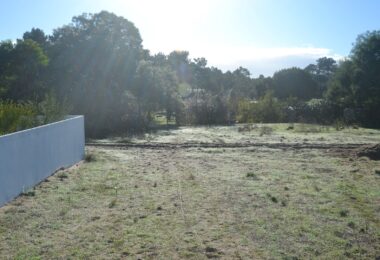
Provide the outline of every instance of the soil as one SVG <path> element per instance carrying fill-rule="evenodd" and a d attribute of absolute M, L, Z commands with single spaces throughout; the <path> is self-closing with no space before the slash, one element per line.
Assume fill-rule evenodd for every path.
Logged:
<path fill-rule="evenodd" d="M 350 143 L 341 144 L 307 143 L 246 143 L 217 143 L 195 142 L 187 142 L 185 143 L 121 143 L 86 143 L 86 146 L 91 147 L 101 147 L 106 148 L 106 147 L 123 149 L 124 148 L 147 148 L 153 149 L 155 148 L 160 149 L 191 148 L 233 148 L 256 147 L 262 147 L 278 149 L 352 149 L 359 148 L 363 146 L 362 144 Z"/>
<path fill-rule="evenodd" d="M 373 145 L 366 145 L 359 148 L 357 150 L 356 155 L 360 157 L 367 157 L 372 160 L 380 160 L 380 144 L 377 144 Z"/>

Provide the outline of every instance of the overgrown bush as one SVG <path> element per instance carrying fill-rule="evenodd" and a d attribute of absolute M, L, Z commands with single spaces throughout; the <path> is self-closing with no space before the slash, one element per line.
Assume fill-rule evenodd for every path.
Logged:
<path fill-rule="evenodd" d="M 38 108 L 38 112 L 42 117 L 42 123 L 46 124 L 49 123 L 61 120 L 69 113 L 71 109 L 69 105 L 64 102 L 59 102 L 53 94 L 47 94 L 42 102 L 39 103 L 37 107 Z"/>
<path fill-rule="evenodd" d="M 67 113 L 69 111 L 67 106 L 58 102 L 53 95 L 46 95 L 45 99 L 41 102 L 37 104 L 30 102 L 21 102 L 17 103 L 13 101 L 4 101 L 0 100 L 0 135 L 6 134 L 18 131 L 61 120 Z"/>
<path fill-rule="evenodd" d="M 191 97 L 187 102 L 186 107 L 186 123 L 189 124 L 211 125 L 220 124 L 226 124 L 230 122 L 228 110 L 227 101 L 223 96 L 213 95 L 205 93 L 199 94 L 201 95 Z"/>
<path fill-rule="evenodd" d="M 22 103 L 17 103 L 10 101 L 0 101 L 0 135 L 22 130 L 28 128 L 35 126 L 37 123 L 37 117 L 36 119 L 37 112 L 37 108 L 34 104 L 30 102 Z"/>
<path fill-rule="evenodd" d="M 336 119 L 341 117 L 341 111 L 335 106 L 331 103 L 325 100 L 321 99 L 312 99 L 307 102 L 301 102 L 295 107 L 298 121 L 305 123 L 310 123 L 329 124 L 333 123 Z"/>
<path fill-rule="evenodd" d="M 240 123 L 270 123 L 281 122 L 284 118 L 283 105 L 275 98 L 274 98 L 272 93 L 268 92 L 264 97 L 257 101 L 253 101 L 245 100 L 240 101 L 238 107 L 238 113 L 237 118 Z"/>

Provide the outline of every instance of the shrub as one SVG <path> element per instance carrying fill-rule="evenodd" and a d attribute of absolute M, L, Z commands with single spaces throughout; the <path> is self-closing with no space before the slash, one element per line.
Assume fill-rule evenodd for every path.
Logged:
<path fill-rule="evenodd" d="M 24 103 L 15 103 L 11 101 L 0 101 L 0 135 L 22 130 L 35 126 L 37 123 L 36 119 L 37 111 L 36 106 L 30 102 Z"/>
<path fill-rule="evenodd" d="M 42 123 L 46 124 L 49 123 L 61 120 L 65 117 L 64 116 L 68 114 L 70 110 L 70 106 L 64 103 L 66 102 L 61 103 L 57 100 L 55 96 L 51 94 L 47 94 L 42 102 L 39 103 L 37 107 L 38 107 L 38 111 L 39 113 L 42 117 Z"/>
<path fill-rule="evenodd" d="M 6 134 L 26 129 L 53 122 L 60 120 L 64 118 L 68 111 L 68 106 L 60 103 L 56 100 L 54 96 L 50 95 L 46 95 L 45 99 L 40 103 L 38 104 L 30 102 L 23 102 L 17 103 L 13 101 L 4 101 L 0 100 L 0 135 Z"/>
<path fill-rule="evenodd" d="M 251 123 L 255 122 L 260 123 L 271 123 L 280 122 L 283 120 L 284 116 L 282 109 L 282 104 L 275 98 L 274 98 L 272 93 L 268 92 L 264 97 L 257 101 L 253 101 L 243 100 L 239 102 L 238 107 L 238 115 L 237 117 L 239 122 L 246 122 Z"/>

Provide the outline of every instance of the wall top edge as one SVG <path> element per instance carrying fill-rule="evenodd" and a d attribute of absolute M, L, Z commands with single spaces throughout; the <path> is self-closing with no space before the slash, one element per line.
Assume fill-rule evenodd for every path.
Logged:
<path fill-rule="evenodd" d="M 0 135 L 0 140 L 3 138 L 12 136 L 33 131 L 39 129 L 54 125 L 61 124 L 65 122 L 81 118 L 85 118 L 84 117 L 83 115 L 67 115 L 69 116 L 65 116 L 65 119 L 54 122 L 47 124 L 42 125 L 15 132 L 3 135 Z"/>

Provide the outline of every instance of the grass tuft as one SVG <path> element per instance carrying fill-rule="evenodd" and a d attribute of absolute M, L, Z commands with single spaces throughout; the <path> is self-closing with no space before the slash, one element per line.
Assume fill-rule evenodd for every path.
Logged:
<path fill-rule="evenodd" d="M 345 209 L 341 210 L 340 209 L 339 215 L 342 217 L 347 217 L 349 213 L 349 211 Z"/>
<path fill-rule="evenodd" d="M 259 179 L 256 174 L 252 172 L 248 172 L 246 175 L 247 178 L 254 180 L 259 180 Z"/>
<path fill-rule="evenodd" d="M 114 208 L 115 207 L 117 203 L 117 199 L 115 198 L 109 203 L 108 207 L 110 208 Z"/>
<path fill-rule="evenodd" d="M 96 156 L 94 154 L 90 153 L 86 153 L 85 156 L 85 162 L 89 163 L 92 162 L 96 161 Z"/>

